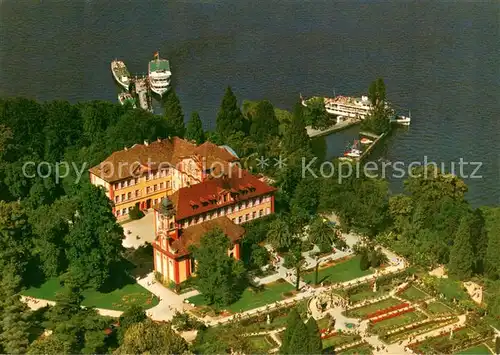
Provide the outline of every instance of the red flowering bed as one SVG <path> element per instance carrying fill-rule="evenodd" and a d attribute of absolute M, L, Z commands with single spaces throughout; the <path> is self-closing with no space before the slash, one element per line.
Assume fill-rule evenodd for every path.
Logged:
<path fill-rule="evenodd" d="M 373 324 L 389 319 L 399 316 L 406 313 L 413 312 L 414 310 L 414 308 L 412 307 L 410 308 L 397 313 L 387 315 L 382 317 L 375 320 L 370 320 L 370 323 Z"/>
<path fill-rule="evenodd" d="M 368 314 L 365 318 L 373 318 L 389 312 L 391 312 L 399 309 L 404 308 L 409 306 L 409 303 L 405 303 L 407 302 L 387 308 L 377 311 L 373 313 Z"/>
<path fill-rule="evenodd" d="M 336 331 L 332 331 L 328 332 L 328 330 L 324 329 L 323 328 L 320 332 L 321 339 L 327 339 L 331 337 L 336 336 L 338 333 Z"/>
<path fill-rule="evenodd" d="M 405 286 L 398 290 L 396 294 L 398 295 L 402 293 L 408 289 L 409 287 L 410 289 L 411 283 L 406 284 Z"/>

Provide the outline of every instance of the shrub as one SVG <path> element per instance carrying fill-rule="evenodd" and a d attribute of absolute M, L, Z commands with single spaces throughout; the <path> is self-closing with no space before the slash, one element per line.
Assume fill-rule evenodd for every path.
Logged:
<path fill-rule="evenodd" d="M 364 270 L 368 270 L 370 267 L 370 261 L 369 257 L 367 253 L 363 253 L 362 255 L 361 253 L 360 265 L 360 269 L 364 271 Z"/>
<path fill-rule="evenodd" d="M 258 245 L 253 245 L 252 247 L 252 251 L 251 258 L 252 264 L 259 268 L 260 268 L 268 264 L 270 257 L 269 253 L 266 248 Z"/>
<path fill-rule="evenodd" d="M 185 313 L 181 313 L 177 311 L 174 315 L 172 320 L 172 324 L 176 329 L 180 331 L 197 330 L 202 330 L 206 328 L 206 327 L 203 323 L 192 317 L 189 314 Z"/>
<path fill-rule="evenodd" d="M 144 217 L 144 213 L 139 209 L 139 205 L 137 204 L 130 210 L 129 215 L 130 219 L 135 220 L 142 219 L 140 218 Z"/>

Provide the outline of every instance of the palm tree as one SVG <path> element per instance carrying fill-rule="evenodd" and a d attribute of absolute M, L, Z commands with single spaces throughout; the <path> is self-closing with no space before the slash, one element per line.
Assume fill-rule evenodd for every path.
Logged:
<path fill-rule="evenodd" d="M 331 246 L 335 238 L 334 234 L 334 230 L 320 217 L 316 217 L 310 226 L 309 233 L 309 240 L 313 243 L 319 246 L 323 246 L 327 245 Z"/>
<path fill-rule="evenodd" d="M 292 243 L 292 234 L 290 231 L 288 223 L 280 216 L 270 223 L 268 232 L 267 233 L 267 239 L 269 243 L 270 243 L 277 249 L 289 248 Z"/>

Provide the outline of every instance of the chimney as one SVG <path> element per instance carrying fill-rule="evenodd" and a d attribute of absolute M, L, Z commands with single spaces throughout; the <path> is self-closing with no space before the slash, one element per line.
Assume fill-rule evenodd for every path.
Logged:
<path fill-rule="evenodd" d="M 144 140 L 144 145 L 146 146 L 150 145 L 149 144 L 147 140 Z"/>

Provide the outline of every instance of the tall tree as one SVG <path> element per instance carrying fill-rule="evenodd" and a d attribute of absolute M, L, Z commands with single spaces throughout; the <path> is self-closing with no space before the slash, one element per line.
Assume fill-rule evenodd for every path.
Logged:
<path fill-rule="evenodd" d="M 500 248 L 500 208 L 499 207 L 495 208 L 485 208 L 485 225 L 487 232 L 487 237 L 488 239 L 486 251 L 484 258 L 484 267 L 486 275 L 490 278 L 495 280 L 500 278 L 500 262 L 499 264 L 498 259 Z"/>
<path fill-rule="evenodd" d="M 150 142 L 159 139 L 167 138 L 169 135 L 173 137 L 175 132 L 170 130 L 169 122 L 164 118 L 144 110 L 131 110 L 124 113 L 120 118 L 116 125 L 110 126 L 106 131 L 106 138 L 105 143 L 102 147 L 106 152 L 105 156 L 100 160 L 96 164 L 105 159 L 110 154 L 115 151 L 124 149 L 126 147 L 130 147 L 135 144 L 142 144 L 146 140 Z"/>
<path fill-rule="evenodd" d="M 185 131 L 184 116 L 180 102 L 174 90 L 171 88 L 166 95 L 164 101 L 164 116 L 167 122 L 170 136 L 176 136 L 182 138 L 184 137 Z"/>
<path fill-rule="evenodd" d="M 313 243 L 317 245 L 323 251 L 331 251 L 333 242 L 335 238 L 335 232 L 332 227 L 322 220 L 324 218 L 318 217 L 313 220 L 310 226 L 309 233 L 309 240 Z"/>
<path fill-rule="evenodd" d="M 0 271 L 10 266 L 15 267 L 15 274 L 21 275 L 25 272 L 27 261 L 29 261 L 30 252 L 32 248 L 32 232 L 24 207 L 18 202 L 13 202 L 7 203 L 4 201 L 0 201 Z"/>
<path fill-rule="evenodd" d="M 78 205 L 73 226 L 64 239 L 67 246 L 66 254 L 69 264 L 69 269 L 82 285 L 87 284 L 92 287 L 98 288 L 102 287 L 111 280 L 111 273 L 113 273 L 113 281 L 124 275 L 120 266 L 121 259 L 123 232 L 122 226 L 118 225 L 112 211 L 112 203 L 101 188 L 87 185 L 82 188 L 78 197 Z"/>
<path fill-rule="evenodd" d="M 301 322 L 303 323 L 301 318 L 297 310 L 294 307 L 290 312 L 287 318 L 286 327 L 282 339 L 282 344 L 279 352 L 283 354 L 294 353 L 294 349 L 290 348 L 292 338 L 295 330 Z"/>
<path fill-rule="evenodd" d="M 29 311 L 27 305 L 20 300 L 19 290 L 21 281 L 20 277 L 14 274 L 15 268 L 8 267 L 2 270 L 2 279 L 0 291 L 0 332 L 0 342 L 5 352 L 11 354 L 22 354 L 26 352 L 28 345 L 29 330 L 30 326 L 29 320 Z"/>
<path fill-rule="evenodd" d="M 205 133 L 203 129 L 202 122 L 198 113 L 199 112 L 193 112 L 191 118 L 188 123 L 187 125 L 186 134 L 186 138 L 189 140 L 195 141 L 197 144 L 201 144 L 205 142 Z"/>
<path fill-rule="evenodd" d="M 372 81 L 369 87 L 369 90 L 368 95 L 371 102 L 373 106 L 378 107 L 382 106 L 385 102 L 386 96 L 386 91 L 385 84 L 382 78 L 379 78 L 374 81 Z"/>
<path fill-rule="evenodd" d="M 267 100 L 263 100 L 256 105 L 254 113 L 250 114 L 251 115 L 250 119 L 251 121 L 250 132 L 251 137 L 257 142 L 264 142 L 270 137 L 279 135 L 279 123 L 276 117 L 273 105 Z"/>
<path fill-rule="evenodd" d="M 142 308 L 137 305 L 133 305 L 123 312 L 119 319 L 119 323 L 120 325 L 118 333 L 118 342 L 122 343 L 127 330 L 134 324 L 144 322 L 147 318 L 146 313 Z"/>
<path fill-rule="evenodd" d="M 66 101 L 53 101 L 45 104 L 47 115 L 46 124 L 43 131 L 45 136 L 45 159 L 52 162 L 56 162 L 62 159 L 66 148 L 76 144 L 81 140 L 82 124 L 81 116 L 76 108 Z"/>
<path fill-rule="evenodd" d="M 54 277 L 59 275 L 66 270 L 68 263 L 65 252 L 68 246 L 64 243 L 64 238 L 69 232 L 71 223 L 72 223 L 76 209 L 76 203 L 75 199 L 64 197 L 54 202 L 52 205 L 44 205 L 31 212 L 29 216 L 29 222 L 32 226 L 34 235 L 33 242 L 34 246 L 32 250 L 32 254 L 40 258 L 42 269 L 46 277 Z"/>
<path fill-rule="evenodd" d="M 296 325 L 293 330 L 293 332 L 288 349 L 288 354 L 308 354 L 309 345 L 309 335 L 307 327 L 301 319 Z"/>
<path fill-rule="evenodd" d="M 322 344 L 321 334 L 316 321 L 312 316 L 306 323 L 307 330 L 308 336 L 308 345 L 306 353 L 311 354 L 321 354 L 323 349 Z"/>
<path fill-rule="evenodd" d="M 171 329 L 170 324 L 158 324 L 148 319 L 140 323 L 136 323 L 130 326 L 126 332 L 123 341 L 120 346 L 116 351 L 115 354 L 181 354 L 187 351 L 188 346 L 185 340 Z"/>
<path fill-rule="evenodd" d="M 450 274 L 459 278 L 460 279 L 466 279 L 472 276 L 474 265 L 474 259 L 473 248 L 471 242 L 471 235 L 469 219 L 464 216 L 461 220 L 456 234 L 454 243 L 450 253 L 450 261 L 448 266 Z"/>
<path fill-rule="evenodd" d="M 62 353 L 102 353 L 106 352 L 106 337 L 105 330 L 109 325 L 110 321 L 108 318 L 100 316 L 95 309 L 81 307 L 82 298 L 81 289 L 77 284 L 77 281 L 68 274 L 62 290 L 56 296 L 56 304 L 49 310 L 47 326 L 52 332 L 51 338 L 58 340 L 53 343 L 37 344 L 37 348 L 53 347 L 56 349 L 64 349 Z"/>
<path fill-rule="evenodd" d="M 199 247 L 192 248 L 193 255 L 197 262 L 197 275 L 196 282 L 200 291 L 208 302 L 210 304 L 214 304 L 218 306 L 225 306 L 235 301 L 246 286 L 246 273 L 242 262 L 234 259 L 228 255 L 228 250 L 232 247 L 228 238 L 218 229 L 214 229 L 206 234 L 201 238 Z"/>
<path fill-rule="evenodd" d="M 307 134 L 303 117 L 303 107 L 301 103 L 297 101 L 294 111 L 291 122 L 288 126 L 285 134 L 283 143 L 286 152 L 290 154 L 300 149 L 306 149 L 306 150 L 310 148 L 310 143 L 309 138 Z"/>
<path fill-rule="evenodd" d="M 244 131 L 245 125 L 244 118 L 240 109 L 238 106 L 236 97 L 231 89 L 231 87 L 227 87 L 225 94 L 222 100 L 221 104 L 216 120 L 216 130 L 220 136 L 224 138 L 230 136 L 235 133 L 239 131 Z"/>
<path fill-rule="evenodd" d="M 279 217 L 274 220 L 270 223 L 268 232 L 267 233 L 267 239 L 274 247 L 278 249 L 283 249 L 291 247 L 293 236 L 289 228 L 289 224 L 287 222 L 283 217 Z"/>

